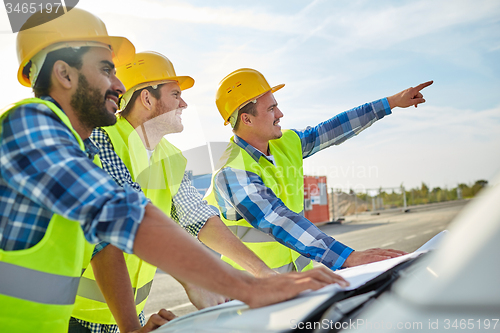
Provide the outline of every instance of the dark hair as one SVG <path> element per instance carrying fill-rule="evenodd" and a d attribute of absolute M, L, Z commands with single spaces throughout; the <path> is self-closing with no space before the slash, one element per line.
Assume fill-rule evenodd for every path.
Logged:
<path fill-rule="evenodd" d="M 163 84 L 159 84 L 158 86 L 157 84 L 157 89 L 152 88 L 154 87 L 148 86 L 146 87 L 138 90 L 133 93 L 132 96 L 126 106 L 125 109 L 121 110 L 119 114 L 121 117 L 125 117 L 130 114 L 131 111 L 136 100 L 144 89 L 148 90 L 155 99 L 157 100 L 161 98 L 161 91 L 160 89 Z"/>
<path fill-rule="evenodd" d="M 83 64 L 82 57 L 91 47 L 81 47 L 79 48 L 65 48 L 53 51 L 47 54 L 46 58 L 33 88 L 36 97 L 48 95 L 51 87 L 51 72 L 56 61 L 61 60 L 65 62 L 70 66 L 80 70 Z M 31 61 L 23 70 L 23 75 L 29 77 L 29 73 L 31 66 Z"/>
<path fill-rule="evenodd" d="M 249 103 L 239 110 L 237 119 L 235 125 L 233 129 L 235 131 L 238 129 L 241 117 L 241 115 L 245 113 L 255 116 L 257 115 L 257 111 L 256 106 L 257 103 L 253 103 L 253 101 L 249 102 Z"/>

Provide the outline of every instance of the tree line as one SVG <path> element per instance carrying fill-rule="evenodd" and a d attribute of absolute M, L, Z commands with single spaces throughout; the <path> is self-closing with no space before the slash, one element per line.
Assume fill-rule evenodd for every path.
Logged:
<path fill-rule="evenodd" d="M 420 187 L 405 189 L 407 206 L 441 202 L 462 199 L 467 199 L 475 197 L 477 193 L 487 185 L 489 181 L 483 180 L 478 180 L 473 184 L 469 185 L 464 183 L 458 184 L 458 186 L 452 189 L 437 187 L 430 189 L 428 185 L 423 182 Z M 370 195 L 367 193 L 357 193 L 356 196 L 360 199 L 366 202 L 369 207 L 375 205 L 377 209 L 384 208 L 402 207 L 404 204 L 404 198 L 401 190 L 384 191 L 381 187 L 378 194 L 374 195 Z"/>

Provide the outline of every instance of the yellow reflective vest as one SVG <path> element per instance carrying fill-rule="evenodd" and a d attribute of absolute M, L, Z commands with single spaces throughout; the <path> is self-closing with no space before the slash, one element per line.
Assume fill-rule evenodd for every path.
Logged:
<path fill-rule="evenodd" d="M 152 202 L 156 206 L 170 217 L 171 211 L 172 198 L 177 192 L 183 177 L 186 165 L 186 160 L 180 151 L 165 139 L 161 140 L 150 159 L 139 135 L 125 118 L 119 117 L 115 125 L 103 128 L 108 135 L 115 151 L 122 160 L 130 172 L 132 180 L 139 183 L 144 193 Z M 90 322 L 105 324 L 116 324 L 116 323 L 95 280 L 91 265 L 83 274 L 78 291 L 73 317 Z M 152 285 L 153 279 L 157 268 L 132 254 L 124 254 L 125 259 L 134 293 L 137 315 L 143 310 Z"/>
<path fill-rule="evenodd" d="M 8 251 L 0 250 L 0 332 L 33 332 L 52 333 L 67 332 L 70 318 L 74 303 L 82 268 L 87 266 L 90 259 L 92 246 L 85 239 L 79 222 L 70 220 L 54 213 L 51 219 L 45 234 L 41 241 L 32 247 L 24 250 Z M 0 133 L 2 120 L 12 110 L 21 105 L 36 103 L 44 104 L 52 110 L 72 132 L 81 149 L 85 151 L 81 138 L 73 128 L 67 116 L 53 103 L 36 98 L 30 98 L 11 105 L 0 112 Z"/>
<path fill-rule="evenodd" d="M 271 189 L 274 193 L 288 208 L 296 213 L 302 213 L 304 198 L 302 158 L 302 152 L 300 139 L 296 133 L 290 130 L 284 130 L 281 138 L 269 141 L 269 151 L 274 158 L 275 165 L 262 156 L 257 163 L 246 151 L 235 144 L 233 138 L 223 157 L 225 162 L 221 169 L 228 167 L 255 173 L 261 178 L 266 186 Z M 271 268 L 281 273 L 293 271 L 304 271 L 312 268 L 312 261 L 293 250 L 277 242 L 274 238 L 255 228 L 244 219 L 235 221 L 226 219 L 221 214 L 221 219 L 238 238 Z M 219 207 L 213 190 L 216 171 L 212 180 L 212 184 L 205 198 L 209 204 Z M 230 259 L 223 256 L 223 260 L 238 269 L 243 270 L 243 268 Z"/>

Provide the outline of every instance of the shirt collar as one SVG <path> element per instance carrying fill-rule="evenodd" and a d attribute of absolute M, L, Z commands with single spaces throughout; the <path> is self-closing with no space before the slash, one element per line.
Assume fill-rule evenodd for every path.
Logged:
<path fill-rule="evenodd" d="M 90 159 L 94 159 L 95 155 L 99 154 L 99 149 L 95 142 L 92 139 L 88 138 L 84 140 L 83 139 L 84 148 L 85 146 L 85 151 L 89 158 Z M 41 96 L 40 99 L 50 102 L 56 105 L 59 109 L 65 113 L 60 104 L 55 101 L 51 96 Z"/>
<path fill-rule="evenodd" d="M 235 134 L 233 140 L 235 144 L 236 144 L 241 148 L 247 152 L 257 163 L 261 157 L 263 157 L 267 160 L 274 165 L 274 160 L 272 156 L 268 157 L 262 152 L 248 143 L 243 139 L 239 137 Z"/>
<path fill-rule="evenodd" d="M 93 160 L 96 154 L 97 155 L 99 152 L 99 148 L 95 142 L 89 137 L 83 141 L 85 147 L 85 151 L 87 154 L 89 158 Z"/>
<path fill-rule="evenodd" d="M 41 96 L 40 99 L 42 99 L 42 100 L 50 102 L 56 105 L 58 108 L 64 112 L 64 111 L 60 105 L 60 104 L 55 101 L 51 96 L 45 95 L 47 96 Z"/>

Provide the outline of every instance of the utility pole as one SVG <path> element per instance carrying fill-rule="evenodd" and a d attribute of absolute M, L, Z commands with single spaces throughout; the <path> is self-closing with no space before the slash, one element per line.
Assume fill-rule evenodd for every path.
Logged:
<path fill-rule="evenodd" d="M 403 193 L 403 212 L 407 212 L 407 207 L 406 192 L 404 186 L 401 186 L 401 189 Z"/>
<path fill-rule="evenodd" d="M 334 193 L 334 189 L 332 186 L 331 191 L 331 204 L 332 218 L 332 222 L 335 221 L 335 206 Z"/>
<path fill-rule="evenodd" d="M 356 217 L 357 219 L 357 196 L 355 192 L 353 190 L 354 200 L 354 208 Z"/>

